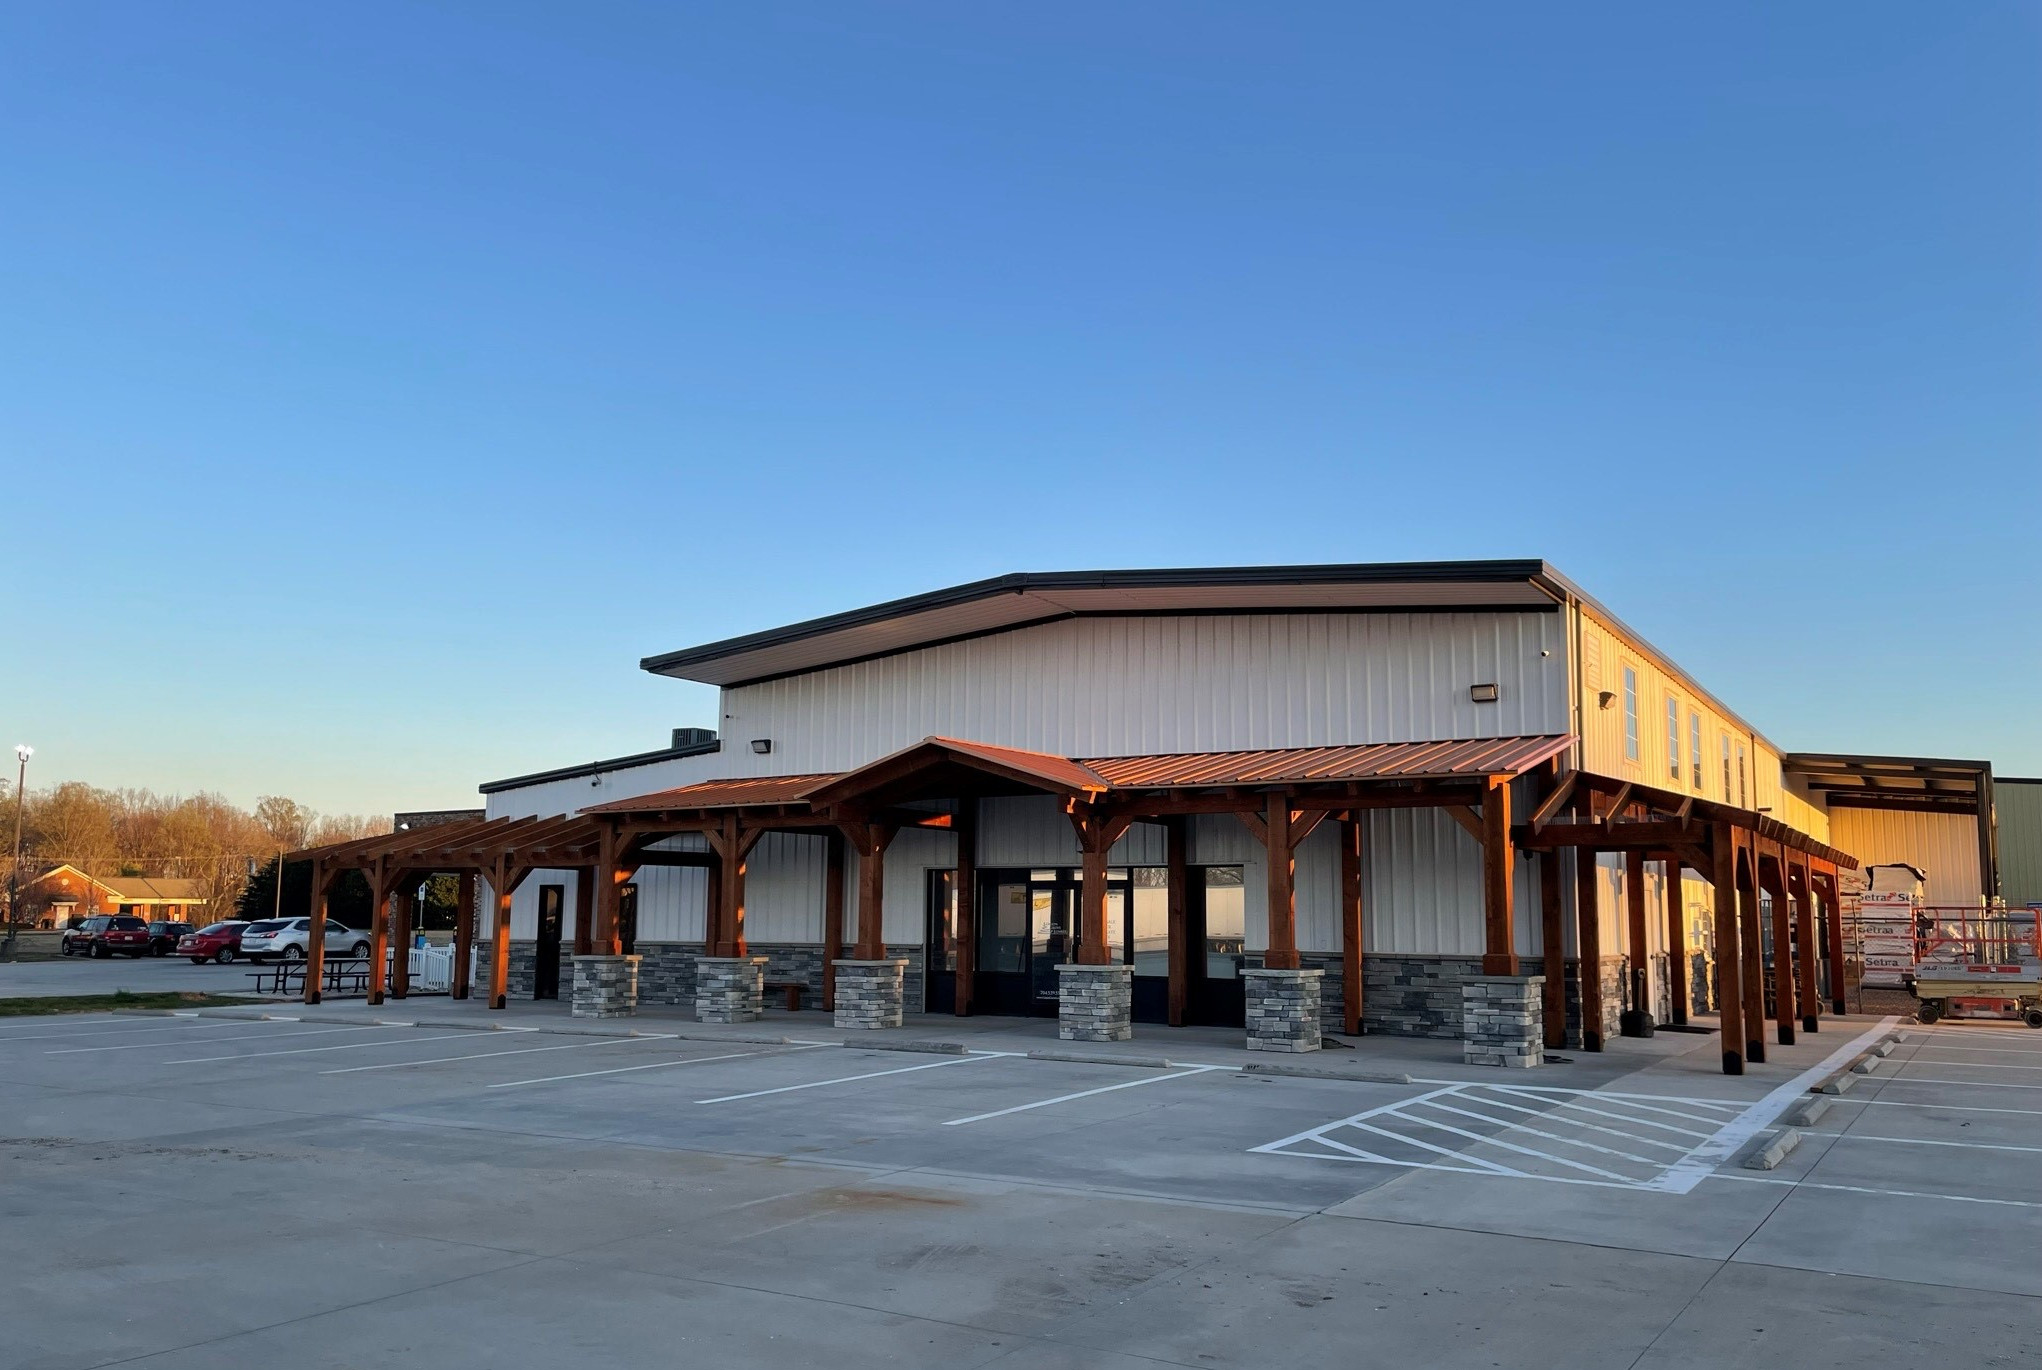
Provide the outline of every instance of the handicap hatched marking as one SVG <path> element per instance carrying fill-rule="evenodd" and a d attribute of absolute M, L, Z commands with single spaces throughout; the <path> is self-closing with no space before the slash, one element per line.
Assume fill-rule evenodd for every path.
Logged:
<path fill-rule="evenodd" d="M 1638 1188 L 1665 1188 L 1676 1167 L 1712 1141 L 1749 1105 L 1744 1102 L 1533 1086 L 1455 1083 L 1250 1149 L 1254 1152 L 1421 1169 Z"/>

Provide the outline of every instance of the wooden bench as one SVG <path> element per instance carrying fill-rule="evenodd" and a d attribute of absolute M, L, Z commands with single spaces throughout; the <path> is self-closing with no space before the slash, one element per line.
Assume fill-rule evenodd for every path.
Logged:
<path fill-rule="evenodd" d="M 245 972 L 255 983 L 255 992 L 289 996 L 302 993 L 306 962 L 302 960 L 282 960 Z M 370 965 L 368 958 L 330 958 L 324 963 L 323 990 L 335 994 L 346 992 L 367 996 Z"/>
<path fill-rule="evenodd" d="M 766 981 L 763 987 L 767 993 L 780 994 L 784 996 L 786 1010 L 797 1011 L 801 1008 L 802 999 L 808 987 L 804 981 Z"/>

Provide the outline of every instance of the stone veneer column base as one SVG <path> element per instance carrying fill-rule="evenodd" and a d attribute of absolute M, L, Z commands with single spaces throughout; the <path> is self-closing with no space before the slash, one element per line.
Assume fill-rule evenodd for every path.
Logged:
<path fill-rule="evenodd" d="M 841 1029 L 878 1029 L 901 1027 L 903 1020 L 905 959 L 886 959 L 875 961 L 839 960 L 835 962 L 835 1001 L 833 1025 Z"/>
<path fill-rule="evenodd" d="M 1322 1048 L 1321 1002 L 1324 971 L 1317 969 L 1293 970 L 1260 968 L 1243 970 L 1246 1007 L 1246 1049 L 1291 1052 L 1317 1051 Z"/>
<path fill-rule="evenodd" d="M 1131 1014 L 1132 965 L 1123 964 L 1060 964 L 1057 968 L 1059 979 L 1059 1039 L 1070 1041 L 1101 1042 L 1127 1040 L 1133 1036 Z"/>
<path fill-rule="evenodd" d="M 1474 976 L 1463 982 L 1463 1059 L 1466 1064 L 1511 1067 L 1535 1067 L 1543 1064 L 1542 976 Z"/>
<path fill-rule="evenodd" d="M 637 1004 L 640 959 L 637 955 L 614 956 L 587 955 L 574 957 L 571 1016 L 606 1018 L 635 1015 Z"/>
<path fill-rule="evenodd" d="M 757 1021 L 762 1017 L 764 973 L 767 958 L 762 956 L 730 957 L 701 956 L 696 959 L 695 1004 L 698 1021 L 705 1023 L 741 1023 Z"/>

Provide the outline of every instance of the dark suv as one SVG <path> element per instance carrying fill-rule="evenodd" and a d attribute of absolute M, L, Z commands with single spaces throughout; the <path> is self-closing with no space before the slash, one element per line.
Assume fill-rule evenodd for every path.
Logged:
<path fill-rule="evenodd" d="M 85 954 L 95 958 L 104 958 L 118 952 L 138 958 L 151 954 L 151 937 L 148 923 L 137 917 L 122 915 L 95 915 L 86 918 L 64 933 L 61 944 L 62 955 Z"/>
<path fill-rule="evenodd" d="M 177 948 L 179 940 L 195 931 L 194 926 L 186 922 L 176 921 L 150 921 L 147 926 L 150 939 L 150 950 L 152 955 L 161 957 L 169 954 Z"/>

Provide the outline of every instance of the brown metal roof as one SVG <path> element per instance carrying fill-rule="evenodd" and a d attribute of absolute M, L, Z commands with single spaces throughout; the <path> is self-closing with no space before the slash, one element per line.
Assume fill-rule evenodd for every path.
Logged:
<path fill-rule="evenodd" d="M 711 780 L 582 809 L 585 814 L 632 813 L 769 806 L 802 802 L 809 792 L 839 777 L 836 773 Z"/>
<path fill-rule="evenodd" d="M 1372 780 L 1413 780 L 1520 774 L 1566 751 L 1574 741 L 1569 735 L 1445 741 L 1373 743 L 1342 746 L 1088 759 L 1082 764 L 1117 789 L 1167 788 Z"/>

